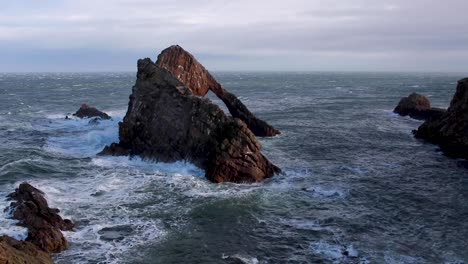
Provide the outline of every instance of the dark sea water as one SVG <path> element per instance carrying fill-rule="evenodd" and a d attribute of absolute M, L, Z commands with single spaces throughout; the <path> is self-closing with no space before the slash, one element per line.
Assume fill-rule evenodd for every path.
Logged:
<path fill-rule="evenodd" d="M 429 96 L 434 106 L 447 107 L 455 91 L 456 81 L 465 76 L 453 74 L 309 73 L 217 73 L 216 77 L 257 115 L 282 131 L 281 136 L 261 140 L 265 154 L 285 172 L 263 183 L 251 185 L 212 184 L 203 177 L 203 172 L 194 166 L 181 162 L 173 164 L 151 163 L 137 159 L 95 156 L 106 145 L 118 140 L 118 122 L 124 117 L 135 73 L 58 74 L 0 74 L 0 232 L 24 239 L 25 230 L 16 226 L 3 209 L 8 203 L 5 198 L 20 182 L 27 181 L 44 191 L 51 205 L 61 209 L 63 214 L 77 223 L 76 231 L 65 233 L 72 246 L 69 250 L 55 256 L 56 263 L 468 263 L 468 162 L 448 158 L 438 152 L 436 146 L 414 139 L 411 133 L 422 122 L 394 115 L 392 111 L 401 97 L 415 91 Z M 87 120 L 64 120 L 64 116 L 77 110 L 85 101 L 113 115 L 113 120 L 90 126 Z"/>

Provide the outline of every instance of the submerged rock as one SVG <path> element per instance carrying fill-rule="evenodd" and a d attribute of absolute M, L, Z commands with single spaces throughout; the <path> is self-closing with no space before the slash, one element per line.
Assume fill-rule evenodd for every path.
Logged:
<path fill-rule="evenodd" d="M 106 120 L 111 118 L 109 115 L 93 107 L 86 104 L 82 104 L 80 108 L 77 112 L 72 115 L 81 118 L 87 118 L 98 117 Z"/>
<path fill-rule="evenodd" d="M 60 252 L 68 248 L 68 243 L 60 230 L 69 231 L 73 229 L 74 225 L 70 220 L 66 219 L 65 220 L 58 214 L 59 210 L 54 208 L 50 208 L 44 196 L 44 193 L 27 183 L 22 183 L 15 191 L 7 196 L 11 199 L 15 201 L 10 204 L 10 208 L 13 212 L 13 218 L 20 221 L 19 225 L 26 227 L 28 230 L 28 235 L 26 240 L 37 246 L 40 249 L 46 252 Z"/>
<path fill-rule="evenodd" d="M 100 154 L 120 155 L 124 154 L 139 155 L 144 158 L 167 162 L 173 162 L 181 160 L 189 161 L 205 170 L 206 177 L 213 182 L 257 182 L 281 172 L 279 168 L 272 164 L 261 152 L 261 146 L 254 135 L 244 122 L 239 119 L 226 116 L 220 108 L 209 100 L 195 96 L 192 91 L 182 83 L 168 71 L 158 66 L 149 59 L 138 60 L 138 71 L 136 83 L 133 88 L 127 112 L 123 120 L 119 125 L 119 143 L 106 147 Z"/>
<path fill-rule="evenodd" d="M 224 89 L 222 85 L 218 83 L 212 75 L 206 70 L 204 66 L 199 63 L 194 56 L 179 46 L 175 45 L 163 50 L 158 57 L 156 64 L 172 73 L 176 77 L 197 96 L 205 96 L 210 90 L 219 98 L 223 101 L 234 118 L 238 118 L 245 122 L 250 130 L 257 136 L 266 137 L 274 136 L 280 134 L 280 132 L 264 121 L 259 119 L 253 115 L 241 101 L 233 94 Z"/>
<path fill-rule="evenodd" d="M 0 236 L 0 264 L 52 264 L 53 262 L 50 255 L 44 251 L 41 250 L 35 245 L 30 242 L 24 241 L 19 241 L 13 238 L 6 236 Z"/>
<path fill-rule="evenodd" d="M 412 93 L 407 97 L 402 98 L 399 103 L 397 107 L 394 109 L 394 113 L 396 113 L 402 116 L 409 116 L 412 118 L 422 120 L 426 120 L 438 117 L 446 111 L 444 109 L 436 108 L 432 108 L 429 99 L 425 96 L 416 93 Z"/>
<path fill-rule="evenodd" d="M 421 125 L 415 133 L 415 137 L 423 139 L 435 144 L 438 144 L 447 155 L 460 158 L 468 158 L 468 82 L 468 78 L 459 80 L 456 92 L 447 111 L 438 117 L 428 120 Z"/>

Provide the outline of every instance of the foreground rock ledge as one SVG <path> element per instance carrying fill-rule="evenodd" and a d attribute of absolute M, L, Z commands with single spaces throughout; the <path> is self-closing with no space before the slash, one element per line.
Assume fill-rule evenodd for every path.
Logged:
<path fill-rule="evenodd" d="M 51 256 L 46 252 L 41 250 L 36 246 L 30 242 L 23 241 L 19 241 L 10 237 L 6 236 L 0 236 L 0 264 L 52 264 L 53 262 Z"/>
<path fill-rule="evenodd" d="M 398 114 L 402 116 L 409 116 L 412 118 L 420 120 L 426 120 L 440 117 L 445 111 L 444 109 L 436 108 L 432 108 L 429 99 L 425 96 L 416 93 L 412 93 L 407 97 L 403 97 L 393 112 Z"/>
<path fill-rule="evenodd" d="M 11 237 L 5 236 L 0 236 L 0 264 L 6 263 L 11 264 L 21 263 L 38 264 L 44 264 L 53 263 L 50 253 L 58 253 L 68 248 L 68 242 L 64 237 L 60 230 L 68 231 L 73 229 L 74 225 L 70 220 L 64 219 L 58 214 L 60 210 L 49 207 L 43 192 L 39 190 L 27 183 L 22 183 L 14 192 L 8 195 L 9 199 L 14 200 L 6 210 L 13 211 L 13 218 L 19 220 L 19 225 L 26 227 L 28 230 L 28 235 L 25 241 L 19 241 Z"/>
<path fill-rule="evenodd" d="M 213 182 L 258 182 L 279 173 L 280 169 L 271 163 L 261 152 L 261 145 L 245 123 L 240 120 L 226 116 L 222 110 L 208 99 L 201 98 L 193 95 L 192 90 L 186 87 L 168 71 L 158 66 L 149 59 L 138 60 L 138 68 L 137 79 L 131 95 L 127 113 L 123 121 L 119 125 L 119 143 L 107 147 L 99 154 L 104 155 L 139 155 L 145 158 L 165 162 L 173 162 L 183 160 L 190 162 L 205 170 L 206 177 Z"/>
<path fill-rule="evenodd" d="M 172 73 L 177 78 L 197 96 L 205 96 L 210 90 L 219 98 L 223 101 L 234 118 L 238 118 L 245 122 L 250 130 L 257 136 L 264 137 L 270 137 L 280 134 L 280 132 L 264 121 L 255 117 L 241 101 L 233 94 L 224 89 L 206 69 L 203 65 L 198 62 L 194 56 L 178 45 L 174 45 L 162 51 L 157 60 L 156 64 Z"/>
<path fill-rule="evenodd" d="M 37 246 L 44 251 L 55 253 L 60 252 L 68 248 L 68 243 L 61 232 L 61 230 L 65 231 L 69 231 L 73 229 L 74 225 L 70 220 L 66 219 L 65 220 L 57 213 L 61 212 L 57 209 L 49 207 L 43 192 L 39 190 L 27 183 L 22 183 L 15 191 L 7 196 L 14 201 L 10 204 L 10 208 L 13 212 L 13 218 L 19 220 L 19 224 L 27 228 L 28 230 L 28 235 L 26 240 Z"/>
<path fill-rule="evenodd" d="M 459 80 L 456 92 L 447 111 L 437 118 L 431 119 L 425 122 L 414 132 L 416 137 L 423 139 L 435 144 L 438 144 L 447 155 L 454 157 L 468 159 L 468 78 Z"/>

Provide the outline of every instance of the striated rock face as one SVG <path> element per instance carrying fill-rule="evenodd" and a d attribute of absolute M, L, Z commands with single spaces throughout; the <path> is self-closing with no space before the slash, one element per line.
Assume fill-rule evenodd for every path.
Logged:
<path fill-rule="evenodd" d="M 80 108 L 77 112 L 72 115 L 81 118 L 85 118 L 98 117 L 104 119 L 110 119 L 111 117 L 105 113 L 97 109 L 86 104 L 82 104 Z"/>
<path fill-rule="evenodd" d="M 54 253 L 62 251 L 68 248 L 68 242 L 64 237 L 60 230 L 67 231 L 72 230 L 74 225 L 70 220 L 61 218 L 58 209 L 50 208 L 44 196 L 44 193 L 27 183 L 22 183 L 15 191 L 8 196 L 11 199 L 15 201 L 10 204 L 10 210 L 13 210 L 13 218 L 19 220 L 21 225 L 28 229 L 28 236 L 26 240 L 37 246 L 37 247 L 46 252 L 52 252 Z"/>
<path fill-rule="evenodd" d="M 7 236 L 0 236 L 0 264 L 52 264 L 53 262 L 49 254 L 39 249 L 33 244 L 29 242 L 16 240 Z"/>
<path fill-rule="evenodd" d="M 145 158 L 168 162 L 183 160 L 191 162 L 205 170 L 206 177 L 214 182 L 257 182 L 279 173 L 280 169 L 271 163 L 261 154 L 261 146 L 255 136 L 241 120 L 227 117 L 221 109 L 210 101 L 193 95 L 192 90 L 188 88 L 169 72 L 158 66 L 149 59 L 138 60 L 138 69 L 137 80 L 130 97 L 129 107 L 123 122 L 119 124 L 119 144 L 114 144 L 105 148 L 101 154 L 122 155 L 128 154 L 141 156 Z"/>
<path fill-rule="evenodd" d="M 427 120 L 433 118 L 437 118 L 446 111 L 438 108 L 432 108 L 429 99 L 425 96 L 416 93 L 412 93 L 407 97 L 402 98 L 399 103 L 397 107 L 394 109 L 394 113 L 396 113 L 402 116 L 409 116 L 412 118 L 422 120 Z"/>
<path fill-rule="evenodd" d="M 172 73 L 176 77 L 186 86 L 191 90 L 194 95 L 201 96 L 205 96 L 209 90 L 213 91 L 216 96 L 222 100 L 234 118 L 238 118 L 245 122 L 250 130 L 257 136 L 266 137 L 278 135 L 280 132 L 262 120 L 256 118 L 238 98 L 233 94 L 224 89 L 206 69 L 197 61 L 193 55 L 189 53 L 179 46 L 175 45 L 163 50 L 158 57 L 156 64 Z"/>
<path fill-rule="evenodd" d="M 468 158 L 468 78 L 459 81 L 456 92 L 447 111 L 439 117 L 427 121 L 421 125 L 415 133 L 415 137 L 423 139 L 435 144 L 438 144 L 445 153 L 451 156 L 463 158 Z"/>

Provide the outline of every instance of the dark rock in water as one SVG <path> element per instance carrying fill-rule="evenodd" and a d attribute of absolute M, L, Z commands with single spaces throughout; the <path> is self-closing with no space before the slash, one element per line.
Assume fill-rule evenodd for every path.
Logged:
<path fill-rule="evenodd" d="M 156 64 L 172 73 L 176 77 L 197 96 L 205 96 L 209 90 L 213 91 L 216 96 L 222 100 L 227 107 L 234 118 L 238 118 L 245 122 L 250 130 L 257 136 L 266 137 L 277 135 L 281 133 L 264 121 L 259 119 L 253 115 L 241 101 L 233 94 L 224 89 L 206 69 L 196 60 L 194 56 L 179 46 L 175 45 L 163 50 L 158 57 Z"/>
<path fill-rule="evenodd" d="M 6 236 L 0 236 L 0 264 L 52 264 L 53 262 L 51 256 L 47 253 L 41 250 L 35 245 L 30 242 L 24 241 L 19 241 L 13 238 Z"/>
<path fill-rule="evenodd" d="M 167 162 L 171 162 L 183 160 L 188 161 L 205 170 L 206 177 L 214 182 L 257 182 L 279 173 L 280 169 L 271 163 L 261 152 L 261 146 L 253 134 L 241 120 L 226 116 L 222 110 L 208 99 L 201 98 L 193 95 L 192 91 L 184 85 L 168 71 L 158 66 L 149 59 L 138 60 L 138 69 L 137 80 L 131 95 L 128 110 L 124 119 L 119 125 L 119 144 L 114 144 L 105 148 L 100 154 L 123 155 L 121 154 L 139 155 L 144 158 Z"/>
<path fill-rule="evenodd" d="M 112 241 L 117 241 L 122 240 L 131 235 L 134 231 L 131 226 L 125 225 L 120 226 L 106 227 L 98 231 L 101 240 Z"/>
<path fill-rule="evenodd" d="M 425 120 L 436 118 L 443 114 L 445 111 L 444 109 L 436 108 L 432 108 L 429 99 L 425 96 L 416 93 L 412 93 L 407 97 L 402 98 L 397 106 L 394 110 L 394 112 L 402 116 L 409 116 L 414 119 Z"/>
<path fill-rule="evenodd" d="M 468 158 L 468 78 L 459 81 L 456 92 L 447 111 L 437 118 L 433 118 L 423 123 L 415 132 L 415 136 L 435 144 L 438 144 L 447 155 L 460 158 Z"/>
<path fill-rule="evenodd" d="M 77 112 L 72 115 L 81 118 L 86 118 L 99 117 L 106 120 L 111 118 L 110 116 L 103 112 L 97 109 L 86 104 L 82 104 L 80 108 Z"/>
<path fill-rule="evenodd" d="M 20 221 L 19 225 L 26 227 L 28 230 L 28 235 L 27 240 L 46 252 L 59 252 L 68 248 L 68 242 L 64 237 L 60 230 L 69 231 L 73 229 L 74 225 L 70 220 L 66 219 L 65 220 L 58 214 L 59 210 L 54 208 L 50 208 L 44 196 L 44 193 L 27 183 L 22 183 L 15 191 L 7 196 L 11 199 L 15 201 L 10 204 L 10 209 L 13 210 L 13 218 Z"/>

